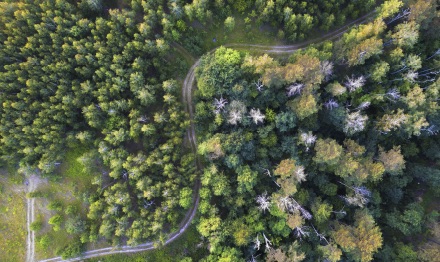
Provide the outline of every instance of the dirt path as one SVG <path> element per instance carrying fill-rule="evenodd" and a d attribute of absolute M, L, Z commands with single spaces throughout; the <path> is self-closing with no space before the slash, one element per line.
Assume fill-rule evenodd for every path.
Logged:
<path fill-rule="evenodd" d="M 191 145 L 191 149 L 196 156 L 196 164 L 198 169 L 201 170 L 200 162 L 197 156 L 197 145 L 194 121 L 194 111 L 192 98 L 193 98 L 192 92 L 195 85 L 195 71 L 200 63 L 200 58 L 196 60 L 184 48 L 177 44 L 173 43 L 172 46 L 186 58 L 190 62 L 195 61 L 185 78 L 182 88 L 182 96 L 185 108 L 190 117 L 190 125 L 187 131 L 187 137 Z M 374 15 L 373 11 L 357 19 L 334 31 L 317 38 L 297 44 L 280 46 L 280 45 L 271 46 L 248 44 L 227 44 L 226 47 L 242 47 L 249 50 L 267 53 L 291 53 L 306 47 L 307 45 L 319 43 L 337 38 L 350 29 L 350 26 L 360 24 L 369 20 Z M 82 256 L 65 260 L 59 257 L 42 260 L 39 262 L 72 261 L 79 261 L 85 259 L 113 254 L 128 253 L 132 253 L 154 249 L 154 242 L 149 242 L 133 247 L 129 246 L 115 247 L 111 247 L 87 251 L 82 254 Z M 197 180 L 194 187 L 193 200 L 193 205 L 188 211 L 180 225 L 179 230 L 168 235 L 168 239 L 165 241 L 165 245 L 169 244 L 183 234 L 190 225 L 196 214 L 200 199 L 199 192 L 201 185 L 200 181 Z M 217 48 L 215 48 L 207 53 L 213 53 Z"/>
<path fill-rule="evenodd" d="M 30 225 L 35 221 L 35 198 L 26 198 L 27 206 L 27 233 L 26 256 L 26 262 L 35 262 L 35 232 L 30 229 Z M 39 184 L 41 184 L 44 180 L 37 175 L 33 174 L 27 178 L 26 193 L 32 192 L 36 190 Z"/>

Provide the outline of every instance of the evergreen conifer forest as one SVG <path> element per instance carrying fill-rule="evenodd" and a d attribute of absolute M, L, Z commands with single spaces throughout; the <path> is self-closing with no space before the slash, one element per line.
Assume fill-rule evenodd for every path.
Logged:
<path fill-rule="evenodd" d="M 0 251 L 6 255 L 1 261 L 62 261 L 69 258 L 109 261 L 252 261 L 286 262 L 291 261 L 440 261 L 440 8 L 436 0 L 306 0 L 0 0 L 0 211 L 0 236 L 10 238 L 13 220 L 6 211 L 14 208 L 11 194 L 22 194 L 21 204 L 27 208 L 26 224 L 18 225 L 17 238 L 0 247 Z M 136 259 L 132 253 L 146 251 Z"/>

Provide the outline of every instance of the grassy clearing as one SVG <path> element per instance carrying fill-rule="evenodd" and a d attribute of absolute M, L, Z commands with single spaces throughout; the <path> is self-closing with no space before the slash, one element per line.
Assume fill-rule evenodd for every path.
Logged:
<path fill-rule="evenodd" d="M 47 183 L 41 184 L 37 191 L 39 196 L 36 200 L 36 216 L 41 222 L 41 228 L 36 235 L 36 251 L 38 259 L 50 258 L 59 255 L 66 246 L 80 238 L 82 232 L 74 233 L 67 232 L 67 227 L 68 221 L 76 221 L 78 220 L 85 221 L 87 206 L 84 202 L 87 200 L 88 194 L 92 190 L 92 174 L 84 170 L 83 165 L 77 160 L 89 149 L 85 147 L 74 147 L 68 149 L 63 162 L 56 174 L 49 178 Z M 60 223 L 53 223 L 55 216 L 59 216 Z"/>
<path fill-rule="evenodd" d="M 24 178 L 14 172 L 8 172 L 2 169 L 0 172 L 0 239 L 3 239 L 0 242 L 0 261 L 25 261 L 26 248 L 25 246 L 26 240 L 26 200 L 25 187 L 22 182 Z"/>
<path fill-rule="evenodd" d="M 246 15 L 237 14 L 233 15 L 235 22 L 235 28 L 230 32 L 226 31 L 223 22 L 218 24 L 211 24 L 206 27 L 199 25 L 194 26 L 197 30 L 201 30 L 205 31 L 205 35 L 203 43 L 203 49 L 206 51 L 210 50 L 216 47 L 230 43 L 237 43 L 254 44 L 269 45 L 284 44 L 283 40 L 277 37 L 277 33 L 275 29 L 269 26 L 256 26 L 254 22 L 251 21 L 245 22 Z M 215 37 L 215 43 L 213 40 Z"/>
<path fill-rule="evenodd" d="M 86 260 L 90 262 L 134 262 L 169 262 L 182 261 L 184 258 L 186 262 L 193 261 L 198 261 L 207 254 L 207 249 L 202 247 L 196 247 L 201 241 L 200 235 L 194 226 L 190 226 L 187 230 L 180 238 L 168 245 L 162 248 L 148 251 L 130 254 L 120 254 L 100 257 Z"/>

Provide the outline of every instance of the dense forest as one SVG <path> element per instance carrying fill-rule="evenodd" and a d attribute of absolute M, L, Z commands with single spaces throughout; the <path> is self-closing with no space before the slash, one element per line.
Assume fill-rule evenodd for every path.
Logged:
<path fill-rule="evenodd" d="M 209 240 L 211 253 L 207 261 L 239 261 L 245 258 L 251 261 L 265 257 L 267 261 L 370 261 L 374 258 L 379 261 L 438 261 L 438 244 L 426 240 L 419 243 L 410 241 L 411 237 L 438 233 L 438 206 L 433 210 L 424 208 L 419 197 L 428 189 L 440 194 L 439 141 L 440 113 L 438 103 L 440 87 L 439 36 L 436 28 L 439 22 L 433 2 L 415 1 L 406 4 L 396 1 L 389 1 L 379 7 L 375 19 L 348 32 L 339 40 L 307 48 L 281 60 L 265 55 L 257 56 L 219 47 L 214 53 L 203 56 L 197 72 L 197 93 L 196 118 L 201 139 L 197 152 L 206 158 L 202 180 L 199 232 Z"/>
<path fill-rule="evenodd" d="M 65 257 L 78 255 L 86 244 L 105 239 L 113 245 L 137 245 L 153 239 L 158 247 L 164 244 L 168 234 L 177 230 L 187 210 L 194 205 L 194 192 L 201 195 L 195 222 L 209 252 L 204 261 L 438 261 L 440 232 L 438 203 L 426 199 L 440 197 L 440 112 L 439 103 L 440 81 L 440 18 L 435 0 L 356 0 L 325 1 L 247 0 L 143 0 L 121 1 L 6 0 L 0 3 L 0 164 L 46 177 L 54 177 L 68 150 L 80 145 L 88 150 L 78 159 L 86 172 L 92 174 L 94 192 L 83 198 L 88 214 L 77 221 L 63 222 L 57 214 L 49 222 L 54 228 L 75 235 L 75 241 L 59 254 Z M 366 23 L 352 28 L 336 40 L 312 45 L 288 55 L 268 55 L 252 49 L 240 51 L 224 47 L 205 51 L 206 33 L 199 28 L 222 27 L 226 33 L 234 30 L 235 19 L 243 19 L 246 26 L 269 27 L 285 44 L 318 36 L 364 15 L 371 19 Z M 176 57 L 180 47 L 195 55 L 204 53 L 196 70 L 195 121 L 198 142 L 197 155 L 191 152 L 186 132 L 191 122 L 181 97 L 182 81 L 190 66 Z"/>

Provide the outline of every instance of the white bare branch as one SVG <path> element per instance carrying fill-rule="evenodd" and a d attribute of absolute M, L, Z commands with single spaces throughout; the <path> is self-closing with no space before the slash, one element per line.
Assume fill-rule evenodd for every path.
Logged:
<path fill-rule="evenodd" d="M 225 109 L 226 104 L 228 103 L 227 100 L 222 97 L 219 99 L 215 98 L 213 104 L 215 108 L 214 112 L 217 114 L 221 112 L 221 111 Z"/>
<path fill-rule="evenodd" d="M 266 251 L 268 251 L 272 249 L 271 244 L 272 244 L 270 240 L 265 236 L 264 232 L 262 233 L 265 241 L 265 245 Z"/>
<path fill-rule="evenodd" d="M 418 78 L 418 73 L 414 71 L 410 70 L 412 71 L 408 71 L 405 75 L 404 78 L 408 81 L 412 83 L 415 83 L 417 78 Z"/>
<path fill-rule="evenodd" d="M 254 83 L 256 87 L 259 92 L 262 92 L 264 86 L 261 81 L 261 79 L 258 79 L 258 81 Z"/>
<path fill-rule="evenodd" d="M 284 213 L 287 209 L 289 212 L 292 207 L 292 201 L 291 201 L 289 196 L 286 196 L 278 198 L 278 206 Z"/>
<path fill-rule="evenodd" d="M 144 116 L 140 116 L 138 119 L 138 122 L 145 123 L 148 121 L 148 117 Z"/>
<path fill-rule="evenodd" d="M 262 169 L 264 170 L 264 174 L 270 177 L 271 177 L 271 173 L 269 169 L 263 168 Z"/>
<path fill-rule="evenodd" d="M 303 166 L 299 166 L 297 167 L 296 167 L 294 171 L 294 175 L 296 179 L 299 183 L 305 181 L 306 181 L 306 176 L 307 176 L 304 171 L 305 170 Z"/>
<path fill-rule="evenodd" d="M 261 245 L 261 243 L 259 239 L 258 234 L 256 238 L 254 241 L 254 249 L 259 250 Z"/>
<path fill-rule="evenodd" d="M 329 243 L 323 234 L 319 233 L 313 225 L 312 226 L 312 227 L 316 235 L 319 237 L 320 241 L 323 241 L 324 240 L 328 245 Z"/>
<path fill-rule="evenodd" d="M 228 124 L 229 123 L 233 125 L 237 125 L 240 121 L 241 123 L 242 118 L 242 114 L 237 111 L 231 111 L 229 114 Z"/>
<path fill-rule="evenodd" d="M 301 94 L 303 87 L 304 89 L 304 85 L 305 84 L 298 83 L 290 85 L 287 89 L 287 96 L 289 97 L 299 94 Z"/>
<path fill-rule="evenodd" d="M 335 108 L 338 108 L 339 106 L 339 104 L 333 99 L 332 99 L 328 100 L 328 101 L 324 103 L 324 105 L 327 109 L 332 110 Z"/>
<path fill-rule="evenodd" d="M 388 91 L 385 95 L 385 96 L 393 101 L 395 101 L 399 99 L 400 99 L 401 96 L 400 93 L 397 88 L 393 88 L 389 90 Z"/>
<path fill-rule="evenodd" d="M 312 134 L 312 132 L 307 132 L 309 133 L 303 132 L 299 136 L 301 144 L 302 142 L 306 147 L 306 151 L 308 151 L 310 147 L 314 144 L 317 138 L 317 137 Z"/>
<path fill-rule="evenodd" d="M 347 77 L 347 81 L 345 82 L 345 86 L 348 88 L 349 92 L 353 92 L 360 88 L 364 86 L 366 80 L 364 76 L 363 77 L 362 75 L 357 78 L 356 79 L 353 75 L 351 78 Z"/>
<path fill-rule="evenodd" d="M 361 111 L 367 109 L 371 104 L 371 102 L 367 101 L 363 102 L 356 108 L 356 110 L 360 110 Z"/>
<path fill-rule="evenodd" d="M 436 126 L 434 125 L 432 125 L 426 128 L 421 128 L 421 131 L 423 131 L 427 132 L 428 135 L 434 135 L 438 134 L 439 130 L 437 129 L 436 131 Z"/>
<path fill-rule="evenodd" d="M 440 48 L 436 50 L 433 54 L 434 55 L 432 55 L 425 60 L 428 60 L 437 55 L 440 55 Z"/>
<path fill-rule="evenodd" d="M 261 122 L 262 123 L 264 122 L 265 116 L 266 115 L 263 115 L 260 111 L 260 109 L 254 109 L 254 108 L 250 110 L 250 116 L 253 120 L 254 123 L 257 124 Z"/>
<path fill-rule="evenodd" d="M 344 132 L 350 135 L 361 131 L 365 129 L 366 123 L 369 117 L 365 115 L 361 115 L 359 111 L 357 111 L 350 114 L 348 114 L 345 120 Z"/>
<path fill-rule="evenodd" d="M 270 201 L 270 197 L 267 196 L 267 192 L 265 192 L 261 195 L 257 196 L 256 201 L 259 204 L 258 209 L 259 209 L 264 212 L 267 210 L 270 210 L 270 205 L 271 205 Z"/>
<path fill-rule="evenodd" d="M 287 196 L 283 197 L 278 198 L 278 206 L 281 210 L 286 211 L 286 210 L 291 213 L 298 212 L 300 212 L 303 217 L 308 220 L 312 219 L 313 216 L 312 216 L 310 212 L 305 209 L 297 202 L 291 197 Z"/>
<path fill-rule="evenodd" d="M 332 62 L 325 60 L 327 61 L 322 61 L 320 65 L 320 70 L 323 75 L 324 75 L 326 80 L 333 74 L 333 68 L 334 66 Z"/>
<path fill-rule="evenodd" d="M 302 239 L 304 237 L 308 237 L 310 233 L 310 232 L 306 231 L 308 230 L 308 227 L 307 226 L 304 226 L 300 227 L 296 227 L 295 230 L 295 234 L 298 238 Z"/>

